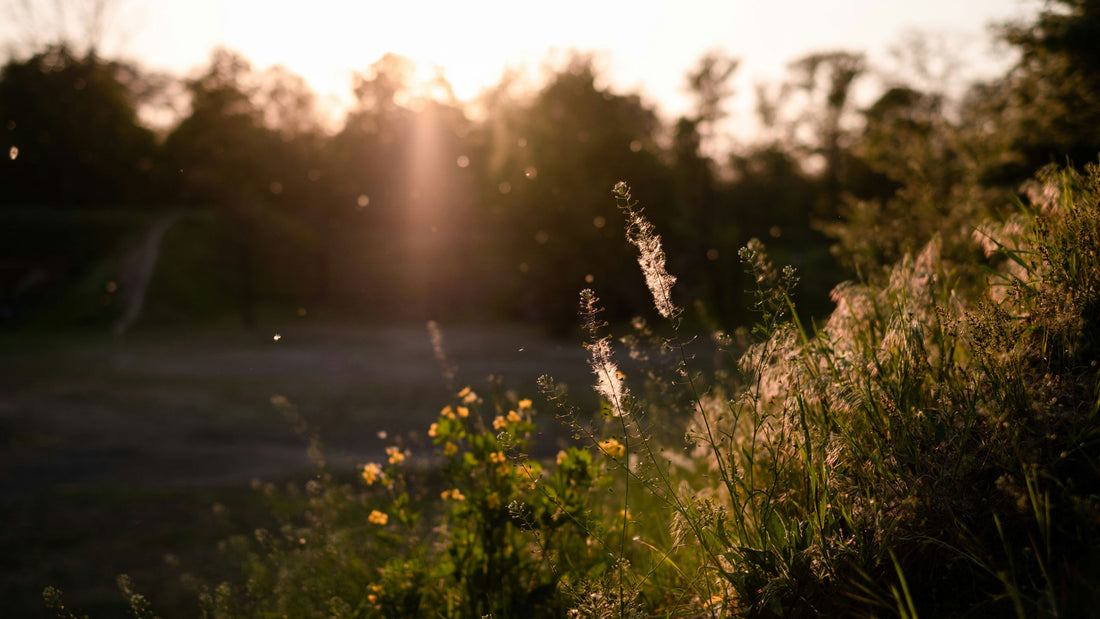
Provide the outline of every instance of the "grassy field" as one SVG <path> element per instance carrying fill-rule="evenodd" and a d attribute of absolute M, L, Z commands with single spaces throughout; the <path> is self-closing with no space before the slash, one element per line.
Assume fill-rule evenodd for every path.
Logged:
<path fill-rule="evenodd" d="M 421 436 L 453 390 L 448 387 L 424 326 L 341 326 L 295 325 L 276 329 L 135 333 L 122 340 L 94 334 L 9 334 L 0 339 L 0 557 L 0 596 L 10 617 L 50 616 L 41 600 L 42 589 L 50 584 L 63 589 L 67 604 L 101 617 L 125 612 L 114 581 L 117 574 L 129 573 L 163 616 L 190 616 L 195 612 L 194 595 L 179 583 L 186 572 L 217 577 L 230 573 L 215 547 L 218 540 L 265 525 L 270 513 L 249 483 L 256 479 L 278 483 L 311 475 L 307 441 L 270 401 L 275 394 L 287 397 L 326 445 L 330 465 L 339 471 L 381 456 L 384 445 L 378 432 Z M 538 330 L 516 326 L 444 326 L 444 343 L 450 362 L 457 367 L 457 382 L 488 393 L 489 375 L 502 376 L 505 387 L 524 397 L 537 397 L 536 377 L 548 372 L 572 387 L 580 402 L 592 397 L 584 350 L 576 342 L 547 340 Z M 545 431 L 553 436 L 563 432 L 548 416 Z M 543 440 L 546 449 L 556 449 L 555 440 Z"/>

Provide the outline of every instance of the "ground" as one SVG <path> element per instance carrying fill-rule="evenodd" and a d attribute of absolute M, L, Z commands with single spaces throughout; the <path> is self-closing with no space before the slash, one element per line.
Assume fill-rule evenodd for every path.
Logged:
<path fill-rule="evenodd" d="M 270 401 L 273 395 L 285 396 L 326 445 L 331 465 L 345 469 L 379 457 L 386 442 L 378 435 L 421 437 L 450 394 L 424 326 L 371 326 L 293 325 L 277 329 L 131 333 L 121 340 L 104 334 L 7 334 L 0 341 L 0 509 L 0 596 L 18 616 L 44 616 L 39 594 L 46 585 L 60 586 L 74 605 L 111 614 L 118 609 L 112 583 L 119 572 L 130 572 L 138 583 L 158 588 L 175 574 L 164 565 L 167 553 L 198 563 L 215 560 L 202 548 L 263 516 L 247 485 L 253 480 L 280 481 L 311 474 L 305 439 Z M 591 383 L 580 342 L 548 340 L 538 329 L 519 326 L 443 326 L 445 350 L 458 371 L 457 384 L 487 394 L 490 374 L 502 376 L 506 387 L 538 403 L 536 377 L 549 372 L 583 394 Z M 545 449 L 554 449 L 562 434 L 550 411 L 545 411 Z M 168 605 L 180 603 L 186 592 L 176 590 L 162 595 Z M 231 518 L 220 505 L 236 507 Z"/>

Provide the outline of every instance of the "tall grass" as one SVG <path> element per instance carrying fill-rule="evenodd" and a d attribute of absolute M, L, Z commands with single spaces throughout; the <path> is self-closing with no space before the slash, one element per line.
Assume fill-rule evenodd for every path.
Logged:
<path fill-rule="evenodd" d="M 541 380 L 543 405 L 502 388 L 484 396 L 458 389 L 427 430 L 428 445 L 392 436 L 385 461 L 364 464 L 357 479 L 343 479 L 318 460 L 319 477 L 302 489 L 264 489 L 286 522 L 281 528 L 227 541 L 226 550 L 240 556 L 243 580 L 202 590 L 208 616 L 383 617 L 535 617 L 1085 616 L 1100 602 L 1100 395 L 1098 391 L 1100 318 L 1100 172 L 1092 167 L 1084 174 L 1051 168 L 1038 177 L 1013 218 L 975 226 L 973 261 L 945 263 L 938 239 L 894 266 L 884 286 L 848 283 L 834 289 L 835 312 L 820 326 L 802 325 L 790 299 L 798 274 L 772 266 L 761 243 L 751 242 L 740 254 L 756 285 L 756 327 L 695 339 L 684 332 L 660 240 L 624 184 L 613 189 L 662 322 L 635 321 L 632 332 L 616 340 L 609 335 L 593 290 L 581 294 L 581 312 L 600 411 L 578 410 L 551 377 Z M 538 426 L 552 411 L 573 429 L 575 443 L 544 462 L 530 457 Z M 628 354 L 638 375 L 623 374 L 615 354 Z"/>

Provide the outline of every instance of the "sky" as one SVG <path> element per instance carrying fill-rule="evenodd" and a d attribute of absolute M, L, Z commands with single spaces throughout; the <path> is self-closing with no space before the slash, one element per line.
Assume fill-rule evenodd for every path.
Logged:
<path fill-rule="evenodd" d="M 218 44 L 241 53 L 260 69 L 277 63 L 304 77 L 329 108 L 349 100 L 352 71 L 363 71 L 388 51 L 406 56 L 424 66 L 440 65 L 460 99 L 471 99 L 483 88 L 497 83 L 506 67 L 526 67 L 536 80 L 540 64 L 552 55 L 574 49 L 595 52 L 603 76 L 616 90 L 639 92 L 668 119 L 687 111 L 690 105 L 685 75 L 706 51 L 720 49 L 742 60 L 735 78 L 734 116 L 751 116 L 751 95 L 755 82 L 781 80 L 788 62 L 808 52 L 841 48 L 867 52 L 873 63 L 889 66 L 889 50 L 911 32 L 928 33 L 941 40 L 964 65 L 964 76 L 994 75 L 1007 66 L 1006 50 L 994 50 L 988 24 L 1035 14 L 1037 0 L 558 0 L 538 3 L 521 0 L 396 0 L 113 0 L 102 47 L 104 52 L 134 59 L 147 67 L 184 74 L 201 66 Z M 11 24 L 0 27 L 0 36 L 12 36 Z"/>

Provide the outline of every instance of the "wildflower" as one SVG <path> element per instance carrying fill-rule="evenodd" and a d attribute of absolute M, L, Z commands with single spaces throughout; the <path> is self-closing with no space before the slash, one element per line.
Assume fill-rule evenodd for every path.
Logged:
<path fill-rule="evenodd" d="M 533 403 L 531 399 L 523 399 L 518 402 L 518 406 L 519 410 L 524 411 L 532 409 Z"/>
<path fill-rule="evenodd" d="M 456 488 L 456 489 L 445 490 L 441 494 L 441 498 L 445 500 L 464 501 L 466 497 L 462 494 L 460 490 Z"/>
<path fill-rule="evenodd" d="M 458 418 L 468 418 L 469 414 L 469 409 L 464 406 L 460 406 L 456 408 Z"/>
<path fill-rule="evenodd" d="M 458 393 L 458 397 L 461 398 L 464 404 L 471 404 L 477 402 L 479 398 L 477 394 L 472 391 L 470 387 L 466 387 Z"/>
<path fill-rule="evenodd" d="M 386 447 L 386 452 L 388 456 L 389 463 L 396 465 L 402 463 L 406 458 L 406 454 L 402 452 L 399 447 L 395 446 Z"/>
<path fill-rule="evenodd" d="M 557 465 L 561 465 L 565 462 L 568 457 L 567 451 L 560 450 L 556 457 L 556 461 Z"/>
<path fill-rule="evenodd" d="M 435 438 L 438 434 L 438 423 L 432 423 L 428 431 L 428 436 Z"/>
<path fill-rule="evenodd" d="M 625 453 L 625 447 L 613 437 L 597 443 L 602 452 L 611 457 L 618 458 L 622 457 Z"/>
<path fill-rule="evenodd" d="M 541 467 L 537 464 L 529 462 L 524 462 L 520 467 L 526 480 L 527 480 L 526 486 L 528 490 L 533 490 L 535 487 L 535 483 L 541 473 Z"/>
<path fill-rule="evenodd" d="M 509 422 L 516 423 L 520 422 L 522 419 L 521 415 L 517 411 L 512 410 L 507 413 L 507 419 Z"/>
<path fill-rule="evenodd" d="M 362 473 L 362 477 L 367 485 L 372 485 L 382 477 L 382 469 L 377 463 L 369 463 L 364 466 Z"/>
<path fill-rule="evenodd" d="M 377 510 L 372 510 L 368 517 L 369 522 L 376 525 L 383 526 L 388 523 L 388 515 L 384 513 Z"/>
<path fill-rule="evenodd" d="M 498 416 L 493 420 L 493 425 L 494 429 L 498 430 L 502 430 L 506 428 L 509 422 L 502 416 Z"/>
<path fill-rule="evenodd" d="M 506 455 L 501 451 L 490 453 L 489 458 L 490 462 L 497 464 L 506 462 Z"/>
<path fill-rule="evenodd" d="M 447 456 L 451 456 L 457 453 L 458 449 L 457 445 L 452 442 L 448 441 L 444 447 L 444 454 Z"/>
<path fill-rule="evenodd" d="M 456 419 L 454 411 L 451 406 L 448 405 L 443 408 L 440 413 L 440 416 L 449 419 Z"/>
<path fill-rule="evenodd" d="M 377 605 L 378 601 L 378 597 L 377 595 L 372 593 L 373 594 L 368 594 L 367 598 L 368 602 L 372 605 Z"/>

